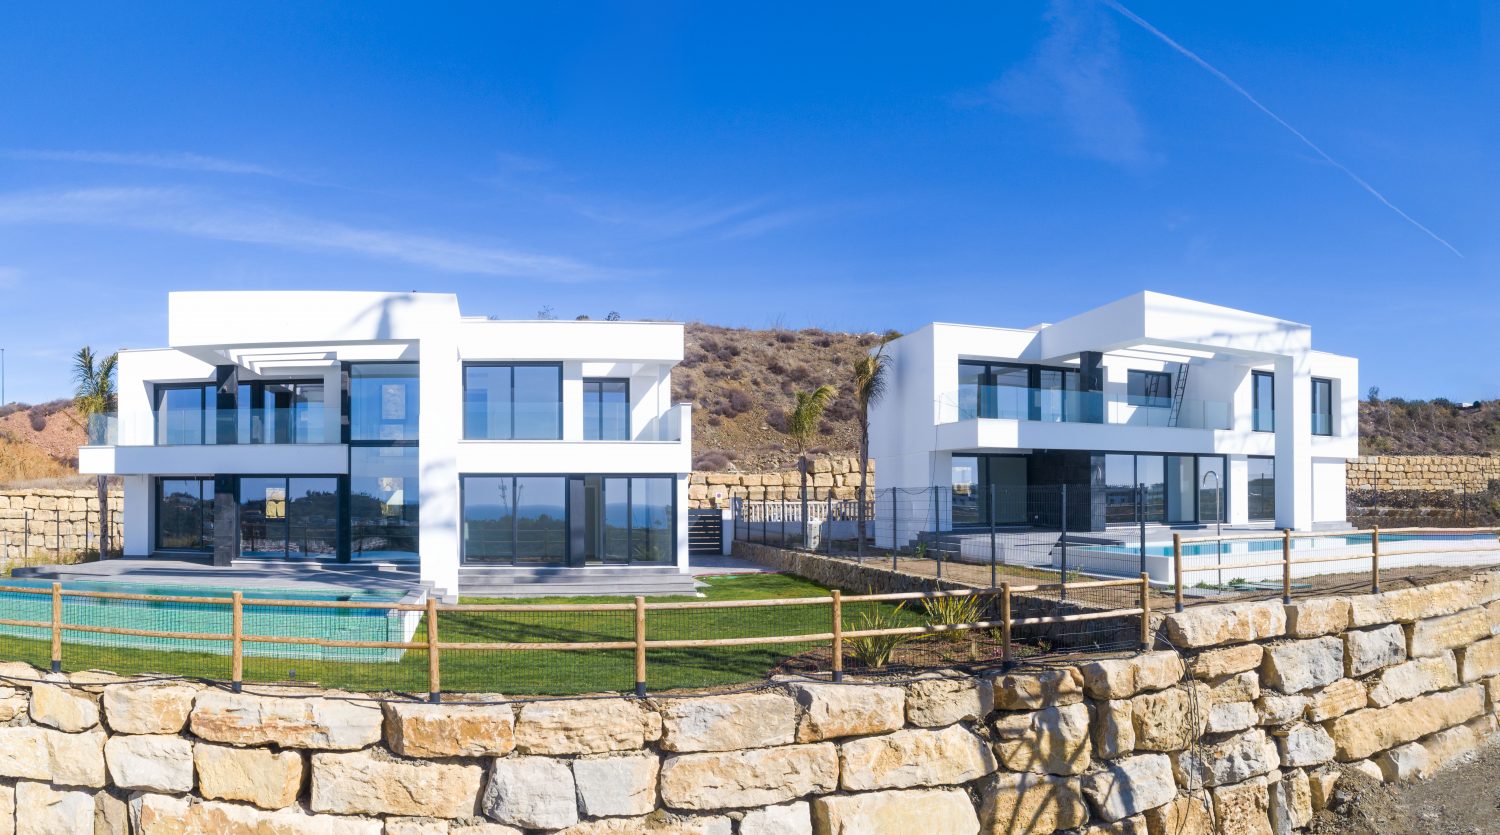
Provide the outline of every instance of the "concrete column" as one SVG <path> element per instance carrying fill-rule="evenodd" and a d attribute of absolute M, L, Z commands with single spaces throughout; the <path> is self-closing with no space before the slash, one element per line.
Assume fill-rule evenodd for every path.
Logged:
<path fill-rule="evenodd" d="M 1278 358 L 1274 366 L 1276 521 L 1278 527 L 1305 530 L 1311 529 L 1313 518 L 1312 462 L 1311 457 L 1311 380 L 1305 352 Z"/>
<path fill-rule="evenodd" d="M 123 478 L 123 519 L 124 525 L 122 550 L 125 556 L 149 556 L 153 549 L 155 502 L 151 476 L 139 475 L 130 475 Z"/>
<path fill-rule="evenodd" d="M 238 506 L 235 485 L 236 480 L 234 476 L 216 475 L 214 479 L 214 531 L 213 565 L 228 567 L 240 553 L 240 527 L 238 523 Z"/>

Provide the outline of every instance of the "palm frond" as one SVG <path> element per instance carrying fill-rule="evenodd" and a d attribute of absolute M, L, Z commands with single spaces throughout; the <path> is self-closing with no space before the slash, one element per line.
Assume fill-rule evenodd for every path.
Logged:
<path fill-rule="evenodd" d="M 810 392 L 796 392 L 796 405 L 788 415 L 787 424 L 787 433 L 797 448 L 799 453 L 803 453 L 811 443 L 816 433 L 824 411 L 837 395 L 837 390 L 831 385 L 823 384 Z"/>

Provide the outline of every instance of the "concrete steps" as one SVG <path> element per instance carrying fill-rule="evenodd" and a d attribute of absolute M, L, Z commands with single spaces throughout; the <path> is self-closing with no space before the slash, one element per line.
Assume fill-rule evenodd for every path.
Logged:
<path fill-rule="evenodd" d="M 459 591 L 462 596 L 517 597 L 607 595 L 691 595 L 696 593 L 698 584 L 691 575 L 679 573 L 675 567 L 551 567 L 539 568 L 492 566 L 462 566 L 459 571 Z"/>

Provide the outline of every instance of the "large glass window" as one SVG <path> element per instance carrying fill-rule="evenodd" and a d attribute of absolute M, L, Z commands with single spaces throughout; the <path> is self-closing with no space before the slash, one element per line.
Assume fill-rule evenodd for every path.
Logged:
<path fill-rule="evenodd" d="M 603 479 L 602 550 L 603 561 L 617 563 L 663 563 L 672 561 L 675 541 L 674 516 L 675 498 L 674 479 L 670 477 L 608 477 Z"/>
<path fill-rule="evenodd" d="M 952 480 L 951 517 L 953 526 L 984 526 L 989 524 L 992 514 L 996 525 L 1022 524 L 1028 519 L 1028 474 L 1026 457 L 1010 455 L 955 455 L 952 459 Z"/>
<path fill-rule="evenodd" d="M 520 565 L 564 564 L 568 553 L 568 519 L 567 478 L 560 476 L 468 476 L 463 479 L 463 547 L 465 562 L 489 562 Z"/>
<path fill-rule="evenodd" d="M 1271 372 L 1256 371 L 1252 373 L 1252 390 L 1253 430 L 1271 432 L 1275 430 L 1275 409 L 1274 376 Z"/>
<path fill-rule="evenodd" d="M 967 360 L 959 362 L 959 380 L 958 403 L 959 419 L 992 418 L 1057 422 L 1082 420 L 1081 376 L 1077 370 L 1010 363 Z"/>
<path fill-rule="evenodd" d="M 464 438 L 472 440 L 553 440 L 562 438 L 561 366 L 556 364 L 469 364 L 464 367 Z"/>
<path fill-rule="evenodd" d="M 987 523 L 987 499 L 981 479 L 980 457 L 954 455 L 951 459 L 951 513 L 952 525 L 956 527 L 982 525 Z"/>
<path fill-rule="evenodd" d="M 1227 521 L 1227 488 L 1225 460 L 1223 456 L 1199 456 L 1197 480 L 1198 486 L 1198 521 L 1205 523 Z"/>
<path fill-rule="evenodd" d="M 584 476 L 464 476 L 463 481 L 463 552 L 465 562 L 526 565 L 667 563 L 673 561 L 675 548 L 675 478 L 667 477 Z"/>
<path fill-rule="evenodd" d="M 212 444 L 216 442 L 217 400 L 216 387 L 212 384 L 193 384 L 189 385 L 161 385 L 156 388 L 157 445 L 183 445 Z"/>
<path fill-rule="evenodd" d="M 1157 408 L 1170 408 L 1172 399 L 1172 374 L 1165 372 L 1130 370 L 1127 375 L 1127 405 Z"/>
<path fill-rule="evenodd" d="M 214 542 L 214 480 L 201 478 L 173 479 L 163 478 L 157 480 L 156 547 L 161 550 L 212 550 Z"/>
<path fill-rule="evenodd" d="M 1166 520 L 1175 523 L 1196 521 L 1197 506 L 1196 497 L 1197 490 L 1196 469 L 1196 460 L 1194 456 L 1180 456 L 1168 455 L 1166 459 Z"/>
<path fill-rule="evenodd" d="M 1247 493 L 1248 497 L 1248 519 L 1253 520 L 1274 520 L 1276 515 L 1275 506 L 1275 459 L 1270 457 L 1248 457 Z"/>
<path fill-rule="evenodd" d="M 420 497 L 419 482 L 418 446 L 356 446 L 350 448 L 350 556 L 352 560 L 413 560 L 417 558 Z"/>
<path fill-rule="evenodd" d="M 585 379 L 583 383 L 584 436 L 586 440 L 629 440 L 629 379 Z"/>
<path fill-rule="evenodd" d="M 241 556 L 265 559 L 335 558 L 337 550 L 338 479 L 331 476 L 256 476 L 241 478 L 239 482 Z"/>
<path fill-rule="evenodd" d="M 419 380 L 417 363 L 359 363 L 349 365 L 350 382 L 349 405 L 350 441 L 416 441 L 419 437 Z"/>
<path fill-rule="evenodd" d="M 1312 388 L 1312 435 L 1332 436 L 1332 380 L 1315 378 L 1311 380 Z"/>

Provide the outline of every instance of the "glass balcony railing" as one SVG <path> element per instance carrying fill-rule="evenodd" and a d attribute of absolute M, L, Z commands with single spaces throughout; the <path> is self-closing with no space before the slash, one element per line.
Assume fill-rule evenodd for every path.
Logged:
<path fill-rule="evenodd" d="M 1171 398 L 1144 398 L 1103 393 L 1003 386 L 972 386 L 962 388 L 956 393 L 939 399 L 942 423 L 982 418 L 1061 423 L 1091 423 L 1227 430 L 1233 426 L 1233 410 L 1228 402 L 1184 399 L 1174 409 Z"/>
<path fill-rule="evenodd" d="M 157 410 L 146 432 L 131 431 L 122 439 L 120 418 L 114 413 L 90 416 L 87 430 L 88 444 L 92 446 L 173 446 L 271 444 L 326 444 L 324 415 L 321 409 L 287 408 L 220 412 L 199 410 Z"/>

